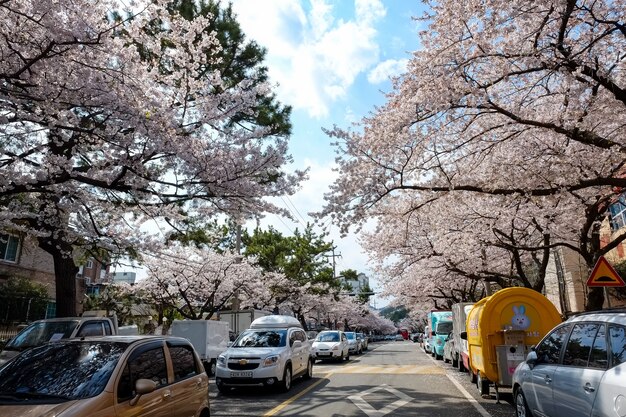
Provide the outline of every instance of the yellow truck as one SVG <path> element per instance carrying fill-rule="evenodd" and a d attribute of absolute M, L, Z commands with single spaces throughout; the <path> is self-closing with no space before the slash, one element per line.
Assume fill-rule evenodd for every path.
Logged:
<path fill-rule="evenodd" d="M 560 314 L 552 303 L 540 293 L 527 288 L 515 287 L 500 290 L 476 303 L 467 315 L 466 332 L 460 336 L 467 340 L 469 353 L 469 372 L 472 382 L 475 382 L 482 396 L 489 396 L 490 384 L 494 384 L 497 398 L 499 401 L 498 387 L 510 387 L 512 383 L 512 375 L 517 365 L 524 360 L 531 346 L 536 344 L 556 325 L 562 321 Z"/>

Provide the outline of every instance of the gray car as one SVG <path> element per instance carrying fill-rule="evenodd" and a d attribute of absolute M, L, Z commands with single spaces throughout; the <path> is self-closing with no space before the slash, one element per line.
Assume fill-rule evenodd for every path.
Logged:
<path fill-rule="evenodd" d="M 518 365 L 513 376 L 513 389 L 516 417 L 557 417 L 614 417 L 626 415 L 626 309 L 582 313 L 557 326 L 543 338 L 541 342 L 528 353 L 526 360 Z"/>

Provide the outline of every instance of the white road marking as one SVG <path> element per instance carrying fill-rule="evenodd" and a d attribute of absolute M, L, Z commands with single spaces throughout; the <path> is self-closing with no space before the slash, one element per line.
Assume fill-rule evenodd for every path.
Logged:
<path fill-rule="evenodd" d="M 385 384 L 367 390 L 359 394 L 348 397 L 357 407 L 370 417 L 382 417 L 409 403 L 412 399 L 411 397 Z M 374 409 L 371 405 L 364 400 L 363 397 L 379 390 L 385 390 L 398 397 L 400 399 L 379 410 Z"/>
<path fill-rule="evenodd" d="M 447 373 L 445 374 L 448 378 L 466 398 L 483 417 L 492 417 L 491 415 L 462 385 Z M 431 357 L 431 360 L 436 363 L 438 362 L 435 359 Z"/>

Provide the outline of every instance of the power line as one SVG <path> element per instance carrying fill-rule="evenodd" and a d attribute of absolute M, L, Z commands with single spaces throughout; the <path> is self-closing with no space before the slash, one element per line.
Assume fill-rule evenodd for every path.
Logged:
<path fill-rule="evenodd" d="M 290 196 L 286 196 L 287 200 L 289 201 L 296 212 L 306 225 L 307 222 L 298 210 L 294 203 L 293 202 L 289 197 Z"/>

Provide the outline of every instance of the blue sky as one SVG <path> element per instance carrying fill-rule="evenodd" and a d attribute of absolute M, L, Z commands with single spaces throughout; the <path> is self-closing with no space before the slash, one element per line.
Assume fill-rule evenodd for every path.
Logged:
<path fill-rule="evenodd" d="M 277 200 L 277 204 L 290 210 L 298 222 L 267 215 L 261 226 L 271 225 L 288 236 L 297 227 L 302 229 L 306 221 L 311 221 L 307 213 L 319 210 L 323 203 L 323 195 L 335 176 L 332 170 L 335 156 L 330 139 L 322 131 L 323 127 L 330 128 L 334 125 L 348 127 L 373 110 L 375 105 L 384 103 L 384 93 L 391 89 L 389 77 L 403 72 L 411 52 L 419 48 L 418 33 L 424 25 L 411 17 L 423 15 L 423 5 L 420 1 L 398 0 L 233 0 L 233 8 L 246 36 L 268 49 L 266 61 L 272 83 L 277 84 L 275 91 L 280 101 L 293 107 L 292 119 L 293 131 L 290 148 L 295 168 L 310 168 L 310 178 L 296 195 Z M 328 231 L 342 256 L 337 261 L 337 271 L 350 268 L 369 274 L 372 284 L 377 287 L 376 278 L 367 267 L 367 259 L 360 248 L 356 235 L 341 239 L 335 227 Z M 386 305 L 387 301 L 376 299 L 376 306 Z"/>

